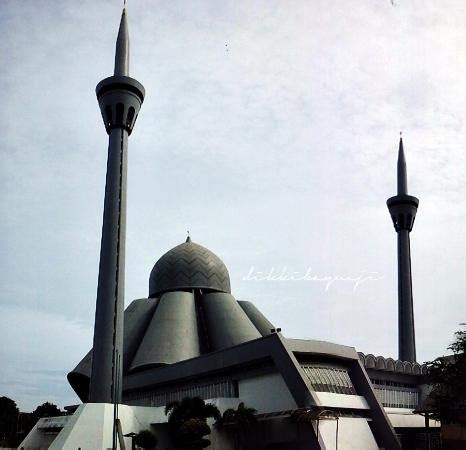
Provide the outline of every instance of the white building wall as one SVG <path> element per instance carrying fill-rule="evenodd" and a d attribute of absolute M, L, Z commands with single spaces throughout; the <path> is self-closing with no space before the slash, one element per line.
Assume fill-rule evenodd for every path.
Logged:
<path fill-rule="evenodd" d="M 425 418 L 419 414 L 414 414 L 412 409 L 394 408 L 384 408 L 393 427 L 417 427 L 421 428 L 425 427 Z M 440 422 L 434 421 L 436 420 L 429 419 L 429 427 L 440 427 Z"/>
<path fill-rule="evenodd" d="M 361 396 L 353 395 L 349 395 L 339 394 L 327 392 L 315 392 L 314 395 L 319 399 L 321 406 L 336 407 L 340 407 L 358 409 L 370 409 L 365 398 Z"/>
<path fill-rule="evenodd" d="M 112 446 L 113 404 L 82 404 L 72 416 L 68 416 L 66 424 L 60 433 L 55 437 L 47 435 L 36 426 L 19 447 L 25 450 L 47 449 L 52 450 L 70 449 L 75 450 L 107 450 Z M 261 413 L 295 409 L 296 405 L 282 378 L 278 373 L 253 377 L 239 382 L 239 398 L 219 398 L 206 401 L 215 404 L 222 412 L 229 408 L 236 408 L 241 401 L 247 406 L 255 408 Z M 360 418 L 338 418 L 338 448 L 337 444 L 337 420 L 320 419 L 318 427 L 319 441 L 326 450 L 379 450 L 366 419 Z M 119 412 L 123 434 L 133 432 L 137 433 L 144 429 L 151 429 L 159 439 L 160 448 L 164 449 L 171 446 L 168 436 L 167 418 L 164 412 L 164 407 L 145 407 L 120 405 Z M 213 433 L 208 437 L 212 443 L 209 449 L 226 450 L 233 450 L 234 440 L 231 431 L 220 429 L 213 425 L 213 420 L 208 420 Z M 394 426 L 422 426 L 423 418 L 407 410 L 386 410 Z M 127 449 L 131 448 L 131 438 L 125 438 Z M 317 430 L 317 422 L 313 422 L 314 430 Z"/>
<path fill-rule="evenodd" d="M 49 448 L 52 450 L 62 449 L 67 447 L 69 448 L 85 450 L 92 448 L 92 445 L 104 449 L 112 445 L 112 433 L 113 405 L 96 403 L 82 404 L 75 412 Z"/>
<path fill-rule="evenodd" d="M 48 449 L 51 444 L 55 439 L 57 435 L 56 433 L 45 433 L 40 430 L 39 429 L 43 420 L 44 419 L 40 419 L 33 428 L 21 443 L 18 449 L 30 450 L 37 449 Z"/>
<path fill-rule="evenodd" d="M 25 450 L 45 449 L 54 450 L 70 449 L 77 450 L 100 450 L 111 449 L 112 445 L 113 415 L 113 404 L 87 403 L 80 406 L 68 420 L 64 427 L 51 443 L 46 441 L 46 434 L 38 429 L 39 422 L 20 445 Z M 151 429 L 151 423 L 162 423 L 167 421 L 163 407 L 142 407 L 119 405 L 119 417 L 121 422 L 123 434 L 133 432 L 137 433 L 145 429 Z M 131 438 L 125 438 L 126 447 L 131 449 Z"/>
<path fill-rule="evenodd" d="M 344 418 L 342 417 L 337 420 L 319 420 L 318 428 L 319 438 L 319 442 L 322 448 L 326 450 L 379 450 L 378 446 L 366 419 L 362 418 Z M 317 422 L 313 422 L 314 430 L 317 430 Z M 337 421 L 338 423 L 338 431 L 337 428 Z"/>
<path fill-rule="evenodd" d="M 260 413 L 279 411 L 284 410 L 295 409 L 297 406 L 281 375 L 277 373 L 273 374 L 261 375 L 238 381 L 239 395 L 240 401 L 244 402 L 246 406 L 255 408 Z"/>

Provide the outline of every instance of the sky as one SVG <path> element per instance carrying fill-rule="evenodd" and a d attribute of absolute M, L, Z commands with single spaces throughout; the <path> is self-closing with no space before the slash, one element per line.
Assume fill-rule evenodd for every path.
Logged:
<path fill-rule="evenodd" d="M 260 0 L 128 1 L 128 19 L 131 43 L 130 74 L 145 86 L 147 94 L 129 143 L 126 277 L 125 303 L 147 296 L 150 269 L 162 254 L 185 240 L 189 229 L 192 240 L 214 251 L 228 266 L 234 297 L 252 301 L 287 337 L 325 340 L 355 347 L 360 352 L 397 357 L 397 283 L 396 236 L 385 203 L 396 191 L 396 162 L 399 134 L 402 130 L 407 161 L 409 193 L 421 199 L 411 239 L 411 247 L 417 352 L 420 363 L 445 354 L 462 322 L 466 322 L 466 160 L 465 151 L 466 121 L 466 44 L 464 22 L 466 3 L 462 0 L 358 0 Z M 90 1 L 1 0 L 0 9 L 1 88 L 0 247 L 0 394 L 14 399 L 25 412 L 48 400 L 62 407 L 79 402 L 65 378 L 92 345 L 108 140 L 95 96 L 95 85 L 113 72 L 114 47 L 122 4 L 115 0 Z"/>

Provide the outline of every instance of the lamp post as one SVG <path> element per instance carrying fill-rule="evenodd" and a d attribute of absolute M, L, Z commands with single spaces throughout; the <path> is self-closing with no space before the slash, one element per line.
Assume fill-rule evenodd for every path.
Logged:
<path fill-rule="evenodd" d="M 133 432 L 131 432 L 129 433 L 124 435 L 124 437 L 130 437 L 131 439 L 131 449 L 134 450 L 136 449 L 135 439 L 137 436 L 137 434 Z"/>

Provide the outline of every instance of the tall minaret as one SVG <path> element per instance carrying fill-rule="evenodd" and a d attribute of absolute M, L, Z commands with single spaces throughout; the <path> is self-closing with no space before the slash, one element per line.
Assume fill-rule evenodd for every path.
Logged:
<path fill-rule="evenodd" d="M 419 203 L 418 199 L 407 194 L 407 178 L 406 163 L 402 139 L 400 136 L 397 170 L 397 180 L 398 194 L 388 199 L 387 204 L 397 234 L 398 244 L 398 307 L 399 359 L 403 361 L 407 361 L 416 362 L 416 357 L 413 303 L 412 290 L 411 261 L 410 250 L 410 238 L 409 233 L 411 232 Z"/>
<path fill-rule="evenodd" d="M 145 94 L 144 87 L 137 81 L 129 77 L 129 42 L 126 13 L 123 8 L 116 46 L 114 76 L 102 80 L 96 87 L 96 93 L 106 129 L 109 138 L 106 183 L 97 294 L 93 348 L 92 370 L 90 384 L 89 402 L 114 403 L 121 403 L 122 377 L 124 292 L 127 165 L 128 137 L 131 133 Z"/>

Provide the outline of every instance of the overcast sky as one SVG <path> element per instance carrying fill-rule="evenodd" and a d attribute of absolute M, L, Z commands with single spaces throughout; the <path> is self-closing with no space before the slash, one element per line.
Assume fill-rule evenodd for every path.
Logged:
<path fill-rule="evenodd" d="M 355 347 L 359 351 L 397 357 L 397 300 L 396 235 L 384 201 L 396 193 L 396 162 L 399 131 L 403 129 L 410 191 L 421 200 L 411 240 L 415 318 L 418 360 L 422 362 L 444 354 L 461 322 L 466 322 L 466 159 L 465 155 L 466 55 L 465 0 L 367 0 L 129 1 L 128 14 L 131 43 L 131 75 L 144 84 L 147 96 L 129 143 L 126 290 L 126 303 L 147 296 L 149 271 L 163 253 L 185 240 L 188 229 L 193 240 L 217 253 L 229 268 L 233 293 L 237 299 L 251 300 L 287 337 L 326 340 Z M 66 375 L 89 349 L 92 341 L 106 165 L 107 139 L 94 92 L 96 83 L 113 72 L 114 47 L 122 4 L 117 1 L 78 1 L 2 0 L 0 6 L 1 55 L 0 90 L 1 207 L 0 394 L 13 398 L 27 412 L 46 400 L 62 406 L 79 402 L 66 381 Z M 247 279 L 270 272 L 332 278 L 333 282 Z"/>

